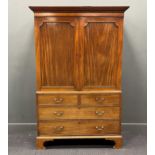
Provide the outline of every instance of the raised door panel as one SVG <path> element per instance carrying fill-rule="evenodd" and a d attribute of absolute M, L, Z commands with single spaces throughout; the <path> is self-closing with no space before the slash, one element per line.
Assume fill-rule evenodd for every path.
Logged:
<path fill-rule="evenodd" d="M 74 39 L 74 27 L 68 22 L 44 22 L 40 27 L 40 69 L 41 87 L 48 88 L 69 88 L 74 87 L 73 76 L 73 65 Z"/>
<path fill-rule="evenodd" d="M 103 20 L 95 22 L 95 21 L 91 22 L 87 22 L 89 23 L 85 26 L 85 42 L 84 63 L 84 88 L 90 88 L 109 89 L 115 89 L 119 87 L 120 83 L 120 69 L 121 57 L 119 43 L 119 28 L 116 22 L 105 21 Z"/>

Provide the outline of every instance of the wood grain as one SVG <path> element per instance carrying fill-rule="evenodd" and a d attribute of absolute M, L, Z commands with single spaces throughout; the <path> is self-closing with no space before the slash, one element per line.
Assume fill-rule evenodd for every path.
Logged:
<path fill-rule="evenodd" d="M 91 106 L 89 105 L 94 106 L 120 106 L 120 95 L 116 94 L 92 94 L 88 95 L 81 95 L 81 105 L 85 105 L 89 106 L 87 105 Z"/>
<path fill-rule="evenodd" d="M 64 105 L 68 106 L 69 105 L 77 105 L 78 103 L 77 95 L 68 95 L 70 94 L 66 95 L 60 94 L 54 95 L 50 95 L 47 94 L 43 95 L 38 95 L 38 104 L 41 105 L 60 105 L 64 106 Z"/>
<path fill-rule="evenodd" d="M 63 106 L 56 107 L 42 106 L 40 107 L 39 108 L 39 120 L 44 120 L 67 119 L 100 119 L 115 120 L 119 120 L 120 108 L 118 107 L 61 107 Z"/>
<path fill-rule="evenodd" d="M 116 149 L 120 149 L 122 147 L 123 143 L 123 141 L 122 137 L 108 137 L 104 139 L 108 140 L 112 140 L 116 143 L 115 144 L 113 147 Z"/>
<path fill-rule="evenodd" d="M 41 58 L 41 78 L 42 86 L 73 86 L 73 61 L 72 57 L 73 53 L 72 53 L 74 46 L 73 48 L 74 38 L 74 30 L 72 26 L 70 24 L 66 23 L 45 23 L 41 26 L 40 31 L 40 36 L 41 40 L 40 42 L 41 52 L 40 50 Z"/>
<path fill-rule="evenodd" d="M 38 94 L 45 94 L 43 95 L 48 94 L 46 95 L 52 94 L 50 95 L 55 94 L 73 94 L 71 95 L 76 94 L 106 94 L 104 95 L 108 94 L 112 94 L 110 95 L 117 94 L 121 94 L 122 92 L 122 90 L 103 90 L 97 91 L 99 90 L 94 90 L 80 91 L 73 91 L 67 90 L 69 91 L 59 90 L 52 91 L 48 90 L 50 91 L 44 91 L 46 90 L 42 91 L 44 90 L 40 91 L 36 91 L 36 94 L 40 95 Z"/>
<path fill-rule="evenodd" d="M 115 148 L 120 148 L 122 144 L 121 127 L 121 99 L 122 59 L 123 37 L 123 23 L 124 13 L 128 6 L 119 6 L 115 7 L 111 6 L 107 7 L 60 7 L 29 7 L 33 12 L 34 10 L 35 28 L 36 64 L 36 81 L 37 129 L 37 140 L 36 142 L 37 148 L 43 149 L 45 141 L 57 139 L 82 138 L 103 138 L 115 141 Z"/>
<path fill-rule="evenodd" d="M 84 79 L 83 75 L 84 77 L 83 72 L 83 64 L 84 66 L 83 62 L 84 48 L 84 31 L 81 27 L 81 23 L 80 21 L 82 20 L 78 20 L 78 21 L 75 32 L 75 37 L 74 48 L 75 46 L 74 51 L 75 49 L 74 54 L 74 58 L 73 56 L 74 62 L 74 81 L 76 88 L 76 90 L 81 90 L 83 86 L 83 77 Z"/>
<path fill-rule="evenodd" d="M 118 65 L 118 60 L 119 58 L 117 48 L 118 50 L 118 41 L 117 43 L 118 38 L 117 27 L 112 23 L 105 23 L 101 21 L 100 23 L 94 23 L 96 22 L 90 23 L 88 24 L 85 29 L 85 41 L 84 70 L 84 75 L 85 79 L 84 84 L 85 87 L 95 87 L 116 88 L 117 73 Z"/>
<path fill-rule="evenodd" d="M 91 135 L 89 136 L 97 135 L 114 134 L 119 134 L 119 123 L 116 121 L 106 121 L 98 120 L 92 121 L 94 120 L 72 121 L 62 121 L 56 120 L 58 121 L 53 121 L 49 123 L 39 123 L 39 130 L 40 136 L 59 136 L 63 135 L 65 136 L 82 135 Z M 103 130 L 102 128 L 103 126 Z"/>
<path fill-rule="evenodd" d="M 122 136 L 118 135 L 103 135 L 105 136 L 101 135 L 103 136 L 40 136 L 36 138 L 37 145 L 36 145 L 38 149 L 45 149 L 44 143 L 47 141 L 52 141 L 56 139 L 97 139 L 95 138 L 100 139 L 111 140 L 115 142 L 114 146 L 113 147 L 113 148 L 118 149 L 120 149 L 122 147 L 123 141 Z"/>
<path fill-rule="evenodd" d="M 39 13 L 38 12 L 34 13 L 34 16 L 37 17 L 46 17 L 44 16 L 49 17 L 67 17 L 65 16 L 70 17 L 91 17 L 89 16 L 94 17 L 109 17 L 107 18 L 111 17 L 122 18 L 124 17 L 124 14 L 122 13 L 57 13 L 49 12 L 45 12 Z"/>
<path fill-rule="evenodd" d="M 120 94 L 103 93 L 102 95 L 101 91 L 99 94 L 98 92 L 94 93 L 95 92 L 91 93 L 89 92 L 88 94 L 87 92 L 85 93 L 83 92 L 75 94 L 76 93 L 67 93 L 61 92 L 63 93 L 58 92 L 60 93 L 45 93 L 37 95 L 37 101 L 39 105 L 46 105 L 51 106 L 49 105 L 57 106 L 55 105 L 66 106 L 79 106 L 77 105 L 86 106 L 120 106 L 120 98 L 121 98 Z M 80 102 L 79 103 L 78 97 L 80 98 Z"/>
<path fill-rule="evenodd" d="M 95 7 L 91 6 L 78 6 L 80 7 L 74 6 L 53 6 L 55 7 L 47 6 L 29 6 L 30 9 L 35 12 L 59 12 L 57 13 L 64 12 L 62 13 L 69 12 L 77 12 L 75 13 L 80 12 L 115 12 L 119 13 L 117 12 L 122 12 L 122 13 L 128 9 L 130 7 L 128 6 L 95 6 L 97 7 L 93 6 Z"/>

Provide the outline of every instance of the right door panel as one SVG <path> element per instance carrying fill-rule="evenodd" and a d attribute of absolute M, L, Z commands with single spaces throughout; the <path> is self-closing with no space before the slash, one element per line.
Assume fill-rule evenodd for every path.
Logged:
<path fill-rule="evenodd" d="M 88 22 L 88 23 L 85 27 L 85 32 L 84 30 L 85 36 L 85 41 L 84 62 L 84 88 L 91 88 L 112 89 L 116 89 L 119 75 L 118 77 L 118 72 L 120 60 L 121 59 L 118 50 L 118 42 L 119 38 L 118 27 L 116 23 L 114 22 L 105 22 L 101 20 L 102 21 L 93 22 Z"/>

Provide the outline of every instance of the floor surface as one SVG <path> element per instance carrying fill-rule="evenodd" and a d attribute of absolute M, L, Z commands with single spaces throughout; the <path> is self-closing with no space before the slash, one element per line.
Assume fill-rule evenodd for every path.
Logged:
<path fill-rule="evenodd" d="M 112 148 L 112 143 L 103 140 L 65 140 L 55 141 L 50 144 L 49 145 L 46 150 L 36 150 L 35 145 L 35 137 L 36 135 L 35 126 L 31 125 L 19 125 L 17 126 L 13 125 L 9 125 L 9 155 L 146 155 L 147 153 L 147 148 L 146 133 L 147 127 L 144 125 L 124 125 L 122 130 L 124 143 L 123 148 L 118 150 Z"/>

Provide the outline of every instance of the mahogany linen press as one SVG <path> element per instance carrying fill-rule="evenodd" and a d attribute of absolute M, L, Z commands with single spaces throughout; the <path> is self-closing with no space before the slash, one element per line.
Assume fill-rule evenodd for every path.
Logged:
<path fill-rule="evenodd" d="M 82 139 L 97 138 L 109 140 L 113 140 L 115 143 L 114 147 L 119 149 L 122 145 L 121 124 L 121 99 L 122 89 L 121 85 L 122 75 L 122 58 L 123 36 L 123 23 L 124 13 L 128 8 L 128 6 L 114 6 L 86 7 L 43 7 L 31 6 L 30 8 L 34 13 L 35 49 L 36 47 L 36 96 L 37 118 L 37 133 L 36 142 L 37 148 L 42 149 L 44 148 L 44 142 L 59 139 Z"/>

